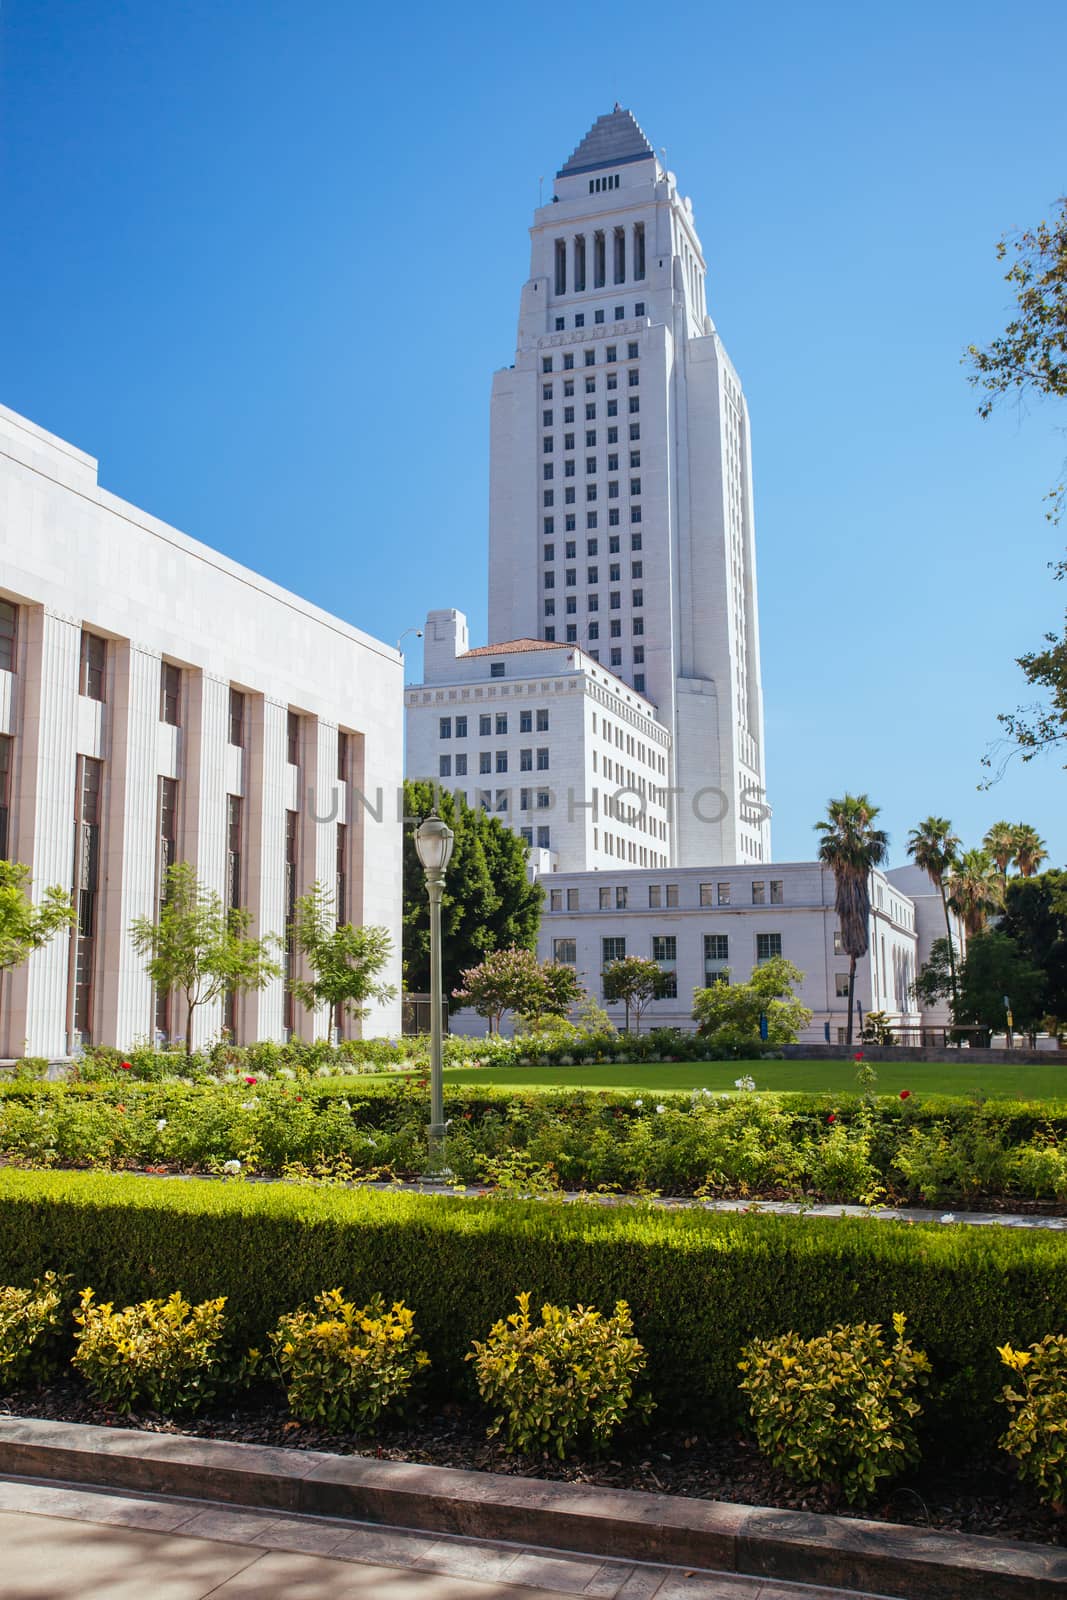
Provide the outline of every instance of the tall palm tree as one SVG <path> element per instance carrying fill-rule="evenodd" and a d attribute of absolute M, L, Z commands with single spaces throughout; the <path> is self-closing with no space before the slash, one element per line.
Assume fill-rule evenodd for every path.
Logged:
<path fill-rule="evenodd" d="M 835 906 L 840 926 L 842 947 L 849 957 L 848 1012 L 846 1044 L 851 1046 L 853 1039 L 853 1011 L 856 963 L 869 951 L 870 876 L 873 869 L 884 862 L 888 853 L 888 834 L 872 825 L 880 810 L 867 796 L 846 794 L 842 799 L 828 801 L 828 819 L 814 825 L 821 836 L 817 858 L 832 870 L 835 880 Z"/>
<path fill-rule="evenodd" d="M 1009 865 L 1015 857 L 1018 827 L 1005 821 L 1000 821 L 993 824 L 987 832 L 983 840 L 983 847 L 995 861 L 999 872 L 1002 877 L 1006 876 Z"/>
<path fill-rule="evenodd" d="M 914 861 L 928 876 L 941 897 L 948 941 L 953 1005 L 957 1000 L 957 979 L 954 938 L 946 890 L 946 879 L 957 863 L 961 842 L 948 819 L 930 816 L 908 834 L 907 851 Z"/>
<path fill-rule="evenodd" d="M 1004 880 L 998 873 L 994 859 L 985 849 L 971 849 L 962 854 L 948 883 L 949 904 L 963 920 L 967 936 L 971 938 L 983 931 L 990 912 L 1000 909 L 1004 902 Z"/>
<path fill-rule="evenodd" d="M 1015 862 L 1022 877 L 1033 877 L 1044 861 L 1048 859 L 1047 845 L 1034 828 L 1028 825 L 1018 825 L 1013 831 L 1013 853 Z"/>

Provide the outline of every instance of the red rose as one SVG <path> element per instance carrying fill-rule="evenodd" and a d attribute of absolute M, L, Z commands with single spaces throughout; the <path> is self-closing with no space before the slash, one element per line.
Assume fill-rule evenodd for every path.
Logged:
<path fill-rule="evenodd" d="M 255 1085 L 257 1082 L 257 1078 L 254 1076 L 246 1076 L 245 1079 L 246 1085 L 251 1086 Z"/>
<path fill-rule="evenodd" d="M 131 1063 L 127 1062 L 123 1062 L 121 1065 L 121 1069 L 126 1071 L 132 1070 Z"/>
<path fill-rule="evenodd" d="M 861 1051 L 855 1053 L 854 1058 L 857 1061 L 863 1061 L 863 1052 Z"/>
<path fill-rule="evenodd" d="M 836 1121 L 836 1113 L 830 1112 L 827 1118 L 827 1122 L 831 1124 Z"/>
<path fill-rule="evenodd" d="M 900 1099 L 905 1100 L 910 1097 L 911 1091 L 907 1089 L 900 1092 Z"/>

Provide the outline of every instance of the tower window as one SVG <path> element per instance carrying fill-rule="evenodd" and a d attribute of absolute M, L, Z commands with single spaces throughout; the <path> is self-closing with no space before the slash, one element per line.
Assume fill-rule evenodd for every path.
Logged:
<path fill-rule="evenodd" d="M 567 252 L 566 247 L 566 241 L 558 238 L 555 242 L 555 293 L 560 296 L 566 293 L 567 274 L 566 265 Z"/>
<path fill-rule="evenodd" d="M 633 230 L 633 276 L 637 281 L 645 278 L 645 229 L 643 223 L 636 223 Z"/>
<path fill-rule="evenodd" d="M 614 283 L 619 284 L 625 282 L 626 274 L 626 244 L 625 229 L 617 226 L 614 231 Z M 620 316 L 624 313 L 620 312 Z"/>

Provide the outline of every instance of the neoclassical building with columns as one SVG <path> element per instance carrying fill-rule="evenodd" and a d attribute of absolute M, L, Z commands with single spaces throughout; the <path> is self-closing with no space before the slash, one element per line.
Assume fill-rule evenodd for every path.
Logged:
<path fill-rule="evenodd" d="M 69 1054 L 81 1041 L 118 1044 L 182 1033 L 183 1019 L 171 996 L 156 995 L 129 938 L 133 919 L 157 914 L 167 864 L 183 859 L 230 904 L 249 908 L 254 934 L 279 936 L 279 960 L 291 976 L 298 958 L 284 940 L 295 898 L 318 879 L 336 895 L 339 920 L 386 926 L 394 939 L 387 980 L 400 988 L 401 827 L 396 800 L 402 777 L 403 660 L 397 651 L 101 489 L 92 457 L 0 406 L 0 856 L 29 865 L 36 894 L 52 883 L 71 888 L 77 925 L 4 976 L 0 990 L 0 1057 Z M 221 1000 L 196 1016 L 196 1044 L 229 1029 L 237 1040 L 323 1036 L 335 1019 L 304 1013 L 280 976 L 262 992 Z M 400 995 L 345 1032 L 400 1033 Z"/>

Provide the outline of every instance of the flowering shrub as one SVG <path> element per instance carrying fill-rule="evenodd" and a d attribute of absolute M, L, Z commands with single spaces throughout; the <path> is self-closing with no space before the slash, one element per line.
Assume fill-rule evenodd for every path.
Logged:
<path fill-rule="evenodd" d="M 1020 1476 L 1034 1483 L 1041 1498 L 1061 1514 L 1067 1511 L 1067 1334 L 1049 1334 L 1026 1350 L 1013 1349 L 1009 1344 L 997 1348 L 1002 1361 L 1013 1372 L 1013 1380 L 1002 1390 L 1002 1399 L 1012 1410 L 1012 1419 L 999 1444 L 1016 1460 Z"/>
<path fill-rule="evenodd" d="M 13 1389 L 28 1378 L 43 1376 L 51 1364 L 52 1348 L 61 1323 L 62 1302 L 61 1281 L 53 1271 L 47 1271 L 42 1278 L 35 1279 L 32 1288 L 0 1287 L 0 1390 Z"/>
<path fill-rule="evenodd" d="M 894 1313 L 895 1342 L 887 1352 L 880 1324 L 841 1324 L 823 1336 L 806 1341 L 794 1332 L 748 1344 L 738 1365 L 744 1375 L 739 1386 L 746 1395 L 759 1448 L 788 1475 L 804 1482 L 821 1482 L 838 1488 L 850 1502 L 867 1499 L 880 1481 L 919 1459 L 914 1424 L 922 1408 L 914 1392 L 928 1383 L 929 1359 L 904 1339 L 905 1316 Z"/>
<path fill-rule="evenodd" d="M 486 1403 L 499 1409 L 487 1433 L 491 1438 L 503 1429 L 509 1448 L 525 1452 L 549 1449 L 562 1459 L 568 1447 L 587 1436 L 596 1447 L 605 1444 L 626 1416 L 632 1402 L 639 1413 L 647 1415 L 653 1404 L 647 1397 L 634 1401 L 634 1382 L 645 1366 L 645 1351 L 633 1332 L 632 1319 L 626 1301 L 618 1301 L 612 1318 L 580 1305 L 575 1310 L 543 1304 L 539 1327 L 529 1317 L 529 1292 L 518 1294 L 519 1311 L 494 1324 L 485 1342 L 475 1341 L 467 1359 L 474 1362 L 479 1392 Z"/>
<path fill-rule="evenodd" d="M 73 1362 L 101 1402 L 126 1412 L 142 1405 L 161 1413 L 195 1409 L 212 1398 L 225 1371 L 221 1345 L 225 1329 L 225 1296 L 191 1306 L 178 1291 L 165 1300 L 150 1299 L 116 1312 L 111 1303 L 95 1304 L 93 1289 L 87 1288 L 81 1293 L 81 1310 L 74 1315 L 79 1328 Z"/>
<path fill-rule="evenodd" d="M 315 1296 L 315 1310 L 301 1310 L 281 1317 L 270 1343 L 287 1388 L 289 1404 L 294 1416 L 344 1431 L 372 1425 L 384 1410 L 406 1399 L 418 1374 L 429 1365 L 429 1359 L 420 1348 L 412 1311 L 399 1301 L 388 1311 L 380 1295 L 359 1309 L 337 1288 Z"/>

